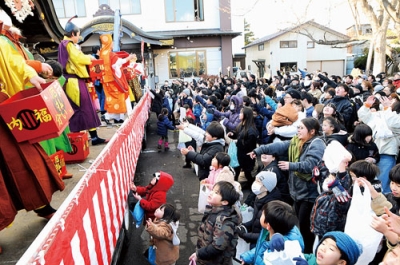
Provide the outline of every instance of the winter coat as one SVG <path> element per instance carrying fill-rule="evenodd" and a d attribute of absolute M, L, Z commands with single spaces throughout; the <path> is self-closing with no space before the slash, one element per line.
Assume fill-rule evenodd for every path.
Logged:
<path fill-rule="evenodd" d="M 157 135 L 165 137 L 168 136 L 168 129 L 173 130 L 175 129 L 171 122 L 168 118 L 167 116 L 160 114 L 158 118 L 157 125 Z"/>
<path fill-rule="evenodd" d="M 266 128 L 268 123 L 272 118 L 273 113 L 276 111 L 268 109 L 264 107 L 265 108 L 258 108 L 256 105 L 257 110 L 256 111 L 261 115 L 258 115 L 262 118 L 262 122 L 257 127 L 257 123 L 256 126 L 259 131 L 259 141 L 257 141 L 261 144 L 265 144 L 268 142 L 269 138 L 268 132 Z M 256 124 L 256 120 L 255 118 L 255 122 Z"/>
<path fill-rule="evenodd" d="M 283 198 L 287 196 L 289 196 L 289 190 L 287 177 L 282 172 L 279 168 L 278 165 L 278 161 L 279 160 L 275 159 L 268 165 L 262 168 L 261 171 L 270 171 L 276 173 L 277 183 L 276 187 L 279 189 L 281 195 Z"/>
<path fill-rule="evenodd" d="M 394 155 L 397 157 L 399 150 L 398 146 L 399 140 L 398 138 L 400 134 L 400 117 L 397 113 L 390 110 L 390 109 L 383 111 L 371 112 L 369 108 L 362 106 L 358 111 L 358 115 L 360 120 L 369 126 L 370 126 L 373 132 L 374 141 L 378 148 L 380 154 L 390 155 Z M 381 138 L 375 137 L 376 133 L 381 129 L 378 120 L 384 119 L 389 130 L 393 132 L 393 137 Z"/>
<path fill-rule="evenodd" d="M 162 108 L 163 104 L 163 95 L 152 90 L 149 91 L 154 95 L 154 98 L 152 102 L 151 110 L 157 114 L 161 113 Z"/>
<path fill-rule="evenodd" d="M 202 113 L 203 107 L 199 104 L 194 104 L 193 107 L 193 113 L 195 117 L 195 125 L 200 125 L 201 121 L 200 123 L 200 118 Z"/>
<path fill-rule="evenodd" d="M 237 129 L 232 137 L 233 139 L 237 138 L 237 143 L 236 141 L 237 149 L 237 157 L 240 167 L 245 171 L 250 171 L 254 168 L 255 162 L 255 160 L 253 159 L 248 155 L 247 154 L 257 147 L 257 143 L 258 137 L 258 133 L 257 129 L 253 126 L 249 128 L 249 129 L 246 136 L 245 137 L 244 129 L 243 127 L 237 128 Z"/>
<path fill-rule="evenodd" d="M 226 118 L 223 123 L 223 124 L 226 128 L 227 132 L 230 132 L 235 130 L 236 129 L 240 122 L 239 116 L 242 106 L 242 101 L 239 97 L 235 96 L 232 96 L 230 100 L 234 103 L 235 107 L 234 111 L 230 110 L 226 112 L 221 112 L 217 110 L 214 111 L 214 115 L 217 117 L 224 117 Z"/>
<path fill-rule="evenodd" d="M 265 265 L 263 260 L 265 252 L 271 252 L 270 246 L 269 235 L 269 231 L 263 228 L 257 241 L 256 247 L 240 255 L 240 259 L 244 261 L 246 264 Z M 295 225 L 289 232 L 289 233 L 283 236 L 285 241 L 290 240 L 297 240 L 301 247 L 303 251 L 304 247 L 304 242 L 301 234 L 298 228 Z"/>
<path fill-rule="evenodd" d="M 314 137 L 303 144 L 302 150 L 300 152 L 299 162 L 289 161 L 289 179 L 288 181 L 290 194 L 294 201 L 303 201 L 314 202 L 318 196 L 317 185 L 311 181 L 312 173 L 313 168 L 321 161 L 326 147 L 324 142 L 319 137 Z M 270 154 L 272 153 L 278 156 L 288 155 L 289 145 L 296 139 L 289 140 L 263 145 L 253 150 L 254 153 L 258 156 L 262 154 Z M 296 172 L 298 172 L 302 175 L 307 175 L 306 179 L 299 178 Z"/>
<path fill-rule="evenodd" d="M 259 198 L 256 196 L 253 207 L 254 211 L 252 220 L 249 221 L 243 224 L 246 228 L 248 232 L 241 235 L 239 236 L 242 238 L 247 242 L 250 243 L 250 249 L 254 248 L 256 245 L 256 243 L 262 229 L 261 222 L 260 224 L 260 220 L 262 213 L 262 207 L 267 203 L 274 200 L 281 200 L 281 197 L 279 189 L 275 188 L 270 192 L 266 192 L 268 193 L 264 196 L 265 197 Z"/>
<path fill-rule="evenodd" d="M 379 151 L 377 146 L 372 140 L 369 144 L 365 145 L 358 144 L 353 141 L 352 140 L 350 136 L 348 139 L 349 142 L 346 148 L 349 151 L 354 155 L 356 161 L 357 160 L 364 160 L 368 157 L 370 157 L 376 160 L 376 165 L 380 160 L 380 156 Z"/>
<path fill-rule="evenodd" d="M 179 258 L 179 245 L 174 246 L 172 241 L 174 234 L 173 230 L 170 224 L 162 220 L 155 220 L 152 225 L 146 227 L 146 231 L 150 234 L 151 238 L 151 245 L 154 245 L 156 248 L 156 265 L 170 265 L 176 262 Z"/>
<path fill-rule="evenodd" d="M 332 231 L 344 231 L 348 209 L 349 209 L 351 200 L 347 202 L 338 202 L 335 196 L 331 190 L 329 190 L 319 195 L 315 201 L 311 214 L 310 221 L 311 231 L 320 238 L 326 233 Z M 346 172 L 337 173 L 337 178 L 344 189 L 349 190 L 352 183 L 350 175 Z"/>
<path fill-rule="evenodd" d="M 207 208 L 202 219 L 202 221 L 198 230 L 198 238 L 196 246 L 197 260 L 197 264 L 202 265 L 232 265 L 232 260 L 235 254 L 236 250 L 238 236 L 236 230 L 236 228 L 241 221 L 240 213 L 239 215 L 233 206 L 227 206 L 213 207 L 207 206 Z"/>
<path fill-rule="evenodd" d="M 164 97 L 163 100 L 162 108 L 166 108 L 168 111 L 168 115 L 171 115 L 172 113 L 172 107 L 173 109 L 172 103 L 172 99 L 167 97 Z"/>
<path fill-rule="evenodd" d="M 150 218 L 153 220 L 155 218 L 154 215 L 155 210 L 161 206 L 162 204 L 166 203 L 166 196 L 168 191 L 174 183 L 172 176 L 166 172 L 160 171 L 160 177 L 155 185 L 150 184 L 144 187 L 140 186 L 137 186 L 137 194 L 143 198 L 139 202 L 141 207 L 145 210 L 145 216 L 144 221 Z"/>
<path fill-rule="evenodd" d="M 343 117 L 344 120 L 347 121 L 351 119 L 353 111 L 353 107 L 348 97 L 336 96 L 333 97 L 333 98 L 323 103 L 326 105 L 329 103 L 333 103 L 336 107 L 336 112 L 340 113 Z"/>
<path fill-rule="evenodd" d="M 203 180 L 203 179 L 207 178 L 211 164 L 211 162 L 214 157 L 218 152 L 222 152 L 224 151 L 225 143 L 224 139 L 219 139 L 209 142 L 204 142 L 201 149 L 199 153 L 192 151 L 188 152 L 186 156 L 186 159 L 198 165 L 198 174 L 199 180 Z"/>

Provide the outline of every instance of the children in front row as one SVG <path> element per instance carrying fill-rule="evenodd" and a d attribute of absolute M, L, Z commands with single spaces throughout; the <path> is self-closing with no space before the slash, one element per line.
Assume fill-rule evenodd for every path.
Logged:
<path fill-rule="evenodd" d="M 352 238 L 343 232 L 337 231 L 333 231 L 327 233 L 324 235 L 316 249 L 315 254 L 305 254 L 305 259 L 298 257 L 293 259 L 296 263 L 296 265 L 326 265 L 330 264 L 343 265 L 354 265 L 362 253 L 362 249 L 361 245 L 357 244 Z M 274 241 L 278 241 L 282 242 L 284 240 L 279 239 L 277 233 L 274 237 Z M 284 246 L 283 244 L 276 249 L 284 250 Z"/>
<path fill-rule="evenodd" d="M 209 205 L 205 211 L 201 224 L 198 230 L 198 238 L 196 246 L 196 252 L 191 255 L 188 259 L 195 261 L 198 265 L 211 264 L 232 264 L 232 260 L 235 254 L 238 237 L 236 232 L 236 228 L 241 221 L 240 215 L 236 210 L 234 206 L 235 202 L 239 199 L 239 195 L 231 183 L 224 181 L 220 181 L 215 184 L 207 200 Z"/>
<path fill-rule="evenodd" d="M 156 250 L 156 261 L 155 261 L 157 265 L 173 265 L 178 260 L 179 256 L 179 247 L 180 241 L 177 235 L 177 231 L 179 224 L 180 214 L 173 205 L 169 203 L 166 203 L 157 208 L 154 214 L 155 216 L 154 222 L 150 219 L 147 220 L 146 231 L 151 235 L 150 243 L 155 246 Z"/>
<path fill-rule="evenodd" d="M 133 192 L 133 196 L 138 200 L 138 202 L 145 212 L 145 216 L 144 221 L 150 219 L 154 220 L 155 216 L 154 213 L 157 208 L 166 203 L 166 199 L 167 193 L 174 183 L 173 177 L 169 174 L 162 171 L 160 171 L 153 174 L 153 178 L 147 186 L 136 186 L 133 182 L 130 184 L 130 188 Z"/>
<path fill-rule="evenodd" d="M 256 247 L 240 255 L 240 258 L 243 264 L 250 264 L 259 265 L 264 264 L 263 259 L 265 252 L 271 252 L 270 240 L 275 233 L 283 234 L 284 240 L 297 240 L 304 251 L 304 242 L 301 234 L 296 225 L 298 225 L 298 220 L 296 215 L 291 206 L 284 202 L 280 201 L 271 201 L 263 206 L 260 221 L 262 228 L 263 228 L 257 242 Z"/>

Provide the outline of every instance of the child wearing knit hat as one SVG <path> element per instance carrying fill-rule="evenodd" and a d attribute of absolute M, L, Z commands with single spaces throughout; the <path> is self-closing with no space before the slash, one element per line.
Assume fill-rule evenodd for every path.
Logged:
<path fill-rule="evenodd" d="M 296 265 L 355 265 L 362 252 L 362 246 L 353 240 L 350 236 L 343 232 L 339 231 L 332 231 L 327 233 L 323 236 L 316 249 L 315 254 L 304 254 L 305 258 L 300 257 L 292 258 Z M 271 239 L 270 245 L 273 246 L 274 250 L 279 251 L 284 250 L 284 237 L 280 234 L 275 234 Z"/>

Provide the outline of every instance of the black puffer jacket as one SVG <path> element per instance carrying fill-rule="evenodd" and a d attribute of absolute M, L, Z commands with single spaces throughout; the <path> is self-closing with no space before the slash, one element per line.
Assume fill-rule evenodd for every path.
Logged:
<path fill-rule="evenodd" d="M 224 139 L 219 139 L 212 141 L 203 143 L 200 153 L 194 152 L 192 151 L 187 153 L 186 158 L 187 160 L 192 162 L 198 165 L 198 174 L 199 180 L 201 180 L 207 178 L 209 174 L 210 170 L 211 162 L 214 157 L 218 152 L 222 152 L 224 151 L 225 143 Z"/>

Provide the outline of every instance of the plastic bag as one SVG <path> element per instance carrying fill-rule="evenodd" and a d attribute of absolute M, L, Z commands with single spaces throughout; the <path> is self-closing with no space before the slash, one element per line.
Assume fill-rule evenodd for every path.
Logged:
<path fill-rule="evenodd" d="M 254 214 L 254 210 L 253 207 L 246 205 L 241 205 L 240 208 L 240 212 L 242 216 L 242 223 L 244 223 L 248 222 L 252 220 Z"/>
<path fill-rule="evenodd" d="M 199 196 L 198 201 L 198 211 L 203 214 L 206 208 L 207 202 L 207 198 L 210 192 L 210 191 L 205 184 L 200 184 Z"/>
<path fill-rule="evenodd" d="M 237 156 L 237 147 L 235 141 L 231 141 L 229 145 L 228 151 L 228 155 L 229 155 L 231 160 L 229 165 L 234 168 L 239 166 L 239 164 Z"/>
<path fill-rule="evenodd" d="M 149 246 L 149 248 L 145 251 L 144 255 L 151 265 L 156 265 L 156 247 L 152 245 L 153 246 Z"/>
<path fill-rule="evenodd" d="M 370 226 L 372 220 L 372 216 L 376 216 L 375 215 L 371 208 L 371 199 L 370 190 L 367 188 L 364 189 L 364 194 L 361 193 L 360 187 L 355 183 L 353 186 L 353 195 L 351 203 L 349 210 L 347 214 L 347 218 L 344 232 L 347 234 L 358 243 L 362 245 L 362 253 L 357 262 L 356 265 L 361 265 L 368 264 L 372 261 L 375 256 L 379 246 L 381 240 L 383 235 L 375 230 Z M 366 187 L 366 183 L 364 186 Z"/>
<path fill-rule="evenodd" d="M 250 243 L 247 243 L 244 239 L 240 238 L 239 238 L 237 242 L 238 242 L 236 248 L 236 259 L 240 260 L 240 255 L 244 253 L 245 252 L 250 250 Z"/>
<path fill-rule="evenodd" d="M 294 265 L 297 263 L 292 259 L 295 257 L 300 257 L 304 258 L 301 247 L 298 241 L 296 240 L 286 240 L 284 244 L 285 246 L 283 251 L 279 251 L 267 252 L 264 253 L 264 263 L 267 265 Z"/>
<path fill-rule="evenodd" d="M 337 173 L 339 165 L 345 156 L 351 159 L 352 156 L 348 150 L 344 148 L 342 144 L 335 140 L 336 141 L 331 141 L 327 146 L 324 153 L 323 158 L 323 160 L 330 173 Z"/>
<path fill-rule="evenodd" d="M 185 131 L 181 130 L 179 132 L 179 141 L 177 142 L 182 143 L 188 142 L 192 140 L 192 138 L 185 133 L 183 132 Z"/>
<path fill-rule="evenodd" d="M 135 204 L 135 206 L 133 212 L 131 212 L 132 215 L 136 224 L 136 228 L 140 227 L 141 223 L 142 224 L 145 214 L 144 210 L 140 205 L 140 201 Z"/>

